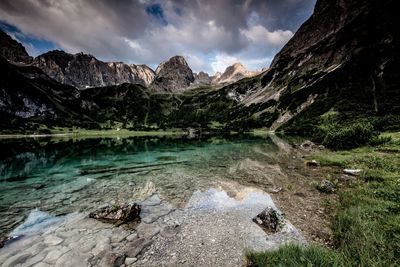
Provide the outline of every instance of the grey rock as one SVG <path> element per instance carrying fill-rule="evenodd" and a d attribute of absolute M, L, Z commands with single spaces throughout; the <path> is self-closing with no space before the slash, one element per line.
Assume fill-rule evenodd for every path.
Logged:
<path fill-rule="evenodd" d="M 48 253 L 45 259 L 43 260 L 46 262 L 52 264 L 50 263 L 55 263 L 63 254 L 63 252 L 57 249 L 54 249 L 49 252 Z"/>
<path fill-rule="evenodd" d="M 307 151 L 309 151 L 307 152 L 312 151 L 319 147 L 316 144 L 309 140 L 305 140 L 300 146 L 303 150 Z"/>
<path fill-rule="evenodd" d="M 89 214 L 89 217 L 110 223 L 126 223 L 140 218 L 141 207 L 138 204 L 134 203 L 132 204 L 123 204 L 116 206 L 112 206 L 110 205 L 99 209 Z"/>
<path fill-rule="evenodd" d="M 100 266 L 108 267 L 110 266 L 114 267 L 118 267 L 124 264 L 125 262 L 126 257 L 124 254 L 120 253 L 115 253 L 109 252 L 105 254 L 105 255 L 102 259 L 99 265 Z"/>
<path fill-rule="evenodd" d="M 337 189 L 335 185 L 331 182 L 328 180 L 324 179 L 317 185 L 317 189 L 322 192 L 327 193 L 332 193 L 336 191 Z"/>
<path fill-rule="evenodd" d="M 2 266 L 16 266 L 22 264 L 28 260 L 32 255 L 31 253 L 21 253 L 14 255 L 10 257 L 4 262 Z"/>
<path fill-rule="evenodd" d="M 152 223 L 150 224 L 146 223 L 141 223 L 137 228 L 138 235 L 141 237 L 146 237 L 144 238 L 150 239 L 154 236 L 160 233 L 161 229 L 158 225 L 157 223 Z"/>
<path fill-rule="evenodd" d="M 265 209 L 255 217 L 252 220 L 261 227 L 268 232 L 272 232 L 274 233 L 278 231 L 281 228 L 284 221 L 283 216 L 280 212 L 276 210 L 271 207 L 268 207 Z"/>
<path fill-rule="evenodd" d="M 42 261 L 46 257 L 46 253 L 40 252 L 42 253 L 35 254 L 37 255 L 32 255 L 32 257 L 30 257 L 26 260 L 22 266 L 24 267 L 27 266 L 32 266 Z"/>
<path fill-rule="evenodd" d="M 125 253 L 128 257 L 133 258 L 134 258 L 140 253 L 147 247 L 152 244 L 153 241 L 148 239 L 143 238 L 139 238 L 128 244 L 127 245 L 125 249 Z"/>
<path fill-rule="evenodd" d="M 137 233 L 134 233 L 126 237 L 126 239 L 129 243 L 130 242 L 137 238 Z"/>
<path fill-rule="evenodd" d="M 127 257 L 125 260 L 125 264 L 128 265 L 129 265 L 137 261 L 137 258 L 133 257 L 135 258 L 131 258 Z"/>
<path fill-rule="evenodd" d="M 44 243 L 48 245 L 55 246 L 63 242 L 64 241 L 63 239 L 53 235 L 49 235 L 51 236 L 46 236 L 44 240 Z"/>
<path fill-rule="evenodd" d="M 354 176 L 358 176 L 362 171 L 362 169 L 344 169 L 343 172 L 348 175 Z"/>

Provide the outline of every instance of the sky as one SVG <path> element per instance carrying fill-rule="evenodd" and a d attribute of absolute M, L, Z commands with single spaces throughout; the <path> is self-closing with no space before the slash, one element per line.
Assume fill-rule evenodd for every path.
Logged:
<path fill-rule="evenodd" d="M 53 49 L 60 49 L 70 53 L 84 52 L 90 54 L 103 61 L 119 61 L 136 64 L 145 64 L 155 69 L 158 64 L 178 54 L 185 57 L 194 72 L 205 71 L 212 75 L 217 71 L 221 72 L 228 66 L 239 61 L 250 70 L 258 70 L 269 66 L 274 56 L 293 35 L 300 26 L 312 13 L 316 0 L 145 0 L 62 0 L 0 0 L 0 27 L 25 46 L 30 55 L 35 56 Z"/>

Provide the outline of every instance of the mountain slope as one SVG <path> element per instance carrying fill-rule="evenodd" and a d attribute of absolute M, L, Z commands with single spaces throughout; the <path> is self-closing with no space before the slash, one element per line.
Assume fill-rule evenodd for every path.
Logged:
<path fill-rule="evenodd" d="M 29 63 L 32 61 L 32 57 L 29 56 L 24 47 L 24 46 L 12 38 L 10 36 L 0 29 L 0 55 L 11 62 L 18 63 Z"/>
<path fill-rule="evenodd" d="M 290 121 L 286 128 L 296 125 L 296 128 L 307 125 L 317 125 L 320 116 L 329 111 L 336 111 L 343 121 L 349 117 L 366 116 L 379 116 L 392 113 L 400 114 L 399 65 L 399 36 L 395 24 L 397 15 L 395 11 L 395 1 L 359 0 L 348 0 L 338 1 L 318 0 L 313 15 L 300 28 L 294 36 L 276 56 L 273 61 L 270 69 L 261 76 L 260 88 L 245 96 L 243 102 L 247 105 L 266 102 L 272 99 L 280 101 L 276 108 L 281 115 L 271 128 L 275 129 Z"/>
<path fill-rule="evenodd" d="M 41 55 L 35 58 L 33 62 L 33 65 L 41 69 L 51 77 L 61 83 L 71 85 L 81 89 L 92 87 L 108 86 L 126 83 L 140 84 L 147 86 L 153 81 L 155 75 L 153 71 L 145 65 L 126 64 L 119 62 L 104 62 L 97 59 L 91 55 L 80 53 L 73 55 L 58 50 L 54 50 Z"/>
<path fill-rule="evenodd" d="M 91 127 L 93 121 L 81 111 L 81 107 L 80 92 L 75 87 L 60 84 L 50 78 L 37 68 L 29 66 L 18 66 L 11 64 L 0 56 L 0 71 L 2 74 L 0 77 L 0 123 L 2 131 L 11 130 L 11 132 L 29 132 L 37 130 L 35 124 L 40 124 L 49 126 L 53 125 L 64 126 L 79 125 L 87 127 Z"/>
<path fill-rule="evenodd" d="M 184 58 L 177 56 L 161 64 L 156 71 L 156 77 L 148 89 L 141 85 L 124 84 L 80 91 L 70 86 L 62 85 L 51 79 L 38 69 L 32 66 L 21 67 L 2 61 L 2 75 L 0 81 L 0 109 L 2 113 L 2 124 L 5 130 L 13 119 L 26 122 L 39 121 L 45 124 L 78 124 L 84 127 L 100 127 L 105 124 L 109 127 L 119 122 L 132 129 L 199 126 L 206 127 L 217 124 L 226 129 L 242 130 L 257 127 L 266 127 L 304 134 L 311 134 L 328 118 L 338 124 L 349 124 L 362 119 L 380 118 L 374 121 L 381 125 L 393 124 L 383 116 L 400 115 L 399 43 L 394 1 L 360 0 L 343 0 L 339 1 L 318 0 L 313 15 L 300 28 L 294 36 L 274 59 L 271 67 L 261 74 L 243 79 L 218 89 L 205 88 L 185 90 L 198 81 L 208 83 L 211 78 L 204 74 L 194 75 Z M 112 81 L 107 75 L 117 73 L 119 63 L 106 63 L 98 61 L 91 56 L 82 54 L 72 55 L 58 51 L 48 52 L 44 64 L 49 67 L 49 76 L 64 83 L 72 77 L 84 80 L 86 84 L 104 85 L 105 80 Z M 230 79 L 239 76 L 235 70 L 242 70 L 239 65 L 220 76 Z M 85 80 L 89 74 L 100 78 L 92 80 Z M 106 72 L 102 69 L 113 68 L 113 72 Z M 75 114 L 87 114 L 86 119 Z"/>

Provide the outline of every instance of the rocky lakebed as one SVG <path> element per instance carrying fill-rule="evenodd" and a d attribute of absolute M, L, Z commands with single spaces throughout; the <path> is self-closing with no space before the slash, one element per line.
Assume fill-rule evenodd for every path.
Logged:
<path fill-rule="evenodd" d="M 4 194 L 22 194 L 21 187 L 27 192 L 19 197 L 5 211 L 2 197 L 3 226 L 10 221 L 15 222 L 8 232 L 1 234 L 8 237 L 0 251 L 0 266 L 243 266 L 247 265 L 246 251 L 262 251 L 275 249 L 286 243 L 308 244 L 306 240 L 314 239 L 313 224 L 308 225 L 301 217 L 316 219 L 319 232 L 327 222 L 321 213 L 315 212 L 321 208 L 318 203 L 306 204 L 319 196 L 317 192 L 297 191 L 313 179 L 313 171 L 302 158 L 307 149 L 294 146 L 275 136 L 244 139 L 214 139 L 203 141 L 173 141 L 125 140 L 92 141 L 83 140 L 75 141 L 72 145 L 85 150 L 86 145 L 92 147 L 89 153 L 79 152 L 78 161 L 68 162 L 70 156 L 59 143 L 51 143 L 52 150 L 43 149 L 43 143 L 30 150 L 30 159 L 35 158 L 38 162 L 23 174 L 36 177 L 37 173 L 55 173 L 54 169 L 58 163 L 59 172 L 73 175 L 42 187 L 33 182 L 34 178 L 16 182 L 10 181 L 18 167 L 2 165 L 4 178 L 2 184 Z M 50 150 L 53 155 L 52 161 L 44 162 L 42 156 L 49 156 Z M 119 162 L 116 166 L 104 165 L 105 158 L 110 162 Z M 140 161 L 142 165 L 129 166 L 133 160 Z M 287 205 L 297 209 L 289 214 L 286 209 Z M 299 188 L 293 188 L 290 183 L 299 184 Z M 12 157 L 22 157 L 20 152 Z"/>

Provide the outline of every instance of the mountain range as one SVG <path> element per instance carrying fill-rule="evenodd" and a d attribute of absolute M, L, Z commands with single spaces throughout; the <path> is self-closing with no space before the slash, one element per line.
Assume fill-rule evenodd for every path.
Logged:
<path fill-rule="evenodd" d="M 314 12 L 276 56 L 269 68 L 259 73 L 249 72 L 239 63 L 227 68 L 225 72 L 211 77 L 203 71 L 197 74 L 192 71 L 183 57 L 176 56 L 160 64 L 155 71 L 144 65 L 125 64 L 120 62 L 103 62 L 90 55 L 80 53 L 73 55 L 60 51 L 52 51 L 32 59 L 26 52 L 25 48 L 3 32 L 0 36 L 1 52 L 0 69 L 2 74 L 0 78 L 0 122 L 3 132 L 20 132 L 39 131 L 44 127 L 56 127 L 111 128 L 117 125 L 132 129 L 156 129 L 174 127 L 200 127 L 209 129 L 242 130 L 260 127 L 267 127 L 272 130 L 282 129 L 288 132 L 307 133 L 317 128 L 327 117 L 345 123 L 368 118 L 395 116 L 400 115 L 399 62 L 398 31 L 396 25 L 395 2 L 371 0 L 336 1 L 318 0 Z"/>
<path fill-rule="evenodd" d="M 201 72 L 199 74 L 193 73 L 186 61 L 182 56 L 175 56 L 160 64 L 155 71 L 146 65 L 126 64 L 122 62 L 104 62 L 91 55 L 82 53 L 70 54 L 60 50 L 53 50 L 33 58 L 29 56 L 22 44 L 10 37 L 4 32 L 0 30 L 1 55 L 10 62 L 19 65 L 24 64 L 37 67 L 50 77 L 60 83 L 70 85 L 80 89 L 118 85 L 123 83 L 138 84 L 151 88 L 156 91 L 163 92 L 171 92 L 180 91 L 201 86 L 206 86 L 232 83 L 243 78 L 253 76 L 258 73 L 246 70 L 242 64 L 238 63 L 228 67 L 223 74 L 217 73 L 216 76 L 209 77 L 207 73 Z"/>

